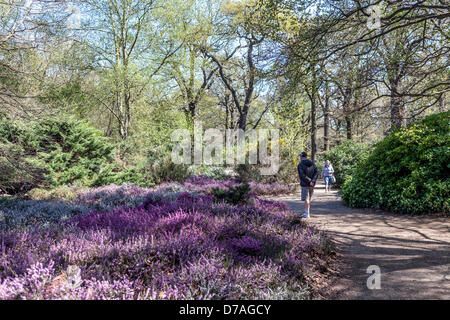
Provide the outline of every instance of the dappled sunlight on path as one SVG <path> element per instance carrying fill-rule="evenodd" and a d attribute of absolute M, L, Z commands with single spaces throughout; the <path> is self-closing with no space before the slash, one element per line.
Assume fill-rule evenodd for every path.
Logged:
<path fill-rule="evenodd" d="M 331 285 L 329 298 L 334 299 L 450 299 L 450 219 L 443 217 L 397 215 L 380 210 L 362 209 L 354 209 L 344 206 L 337 192 L 325 193 L 323 185 L 318 185 L 313 198 L 310 221 L 321 229 L 326 230 L 335 243 L 344 266 L 340 276 Z M 381 289 L 375 290 L 369 290 L 366 283 L 370 274 L 365 272 L 370 265 L 378 265 L 381 270 Z M 277 197 L 272 199 L 285 202 L 293 210 L 299 213 L 303 212 L 303 204 L 298 193 L 292 195 Z"/>

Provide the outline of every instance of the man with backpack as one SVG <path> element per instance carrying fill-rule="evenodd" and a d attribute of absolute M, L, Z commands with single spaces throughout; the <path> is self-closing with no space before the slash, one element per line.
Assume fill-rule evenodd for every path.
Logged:
<path fill-rule="evenodd" d="M 300 159 L 301 161 L 297 168 L 299 175 L 301 187 L 301 200 L 305 202 L 305 208 L 304 213 L 300 216 L 303 218 L 310 218 L 310 206 L 315 184 L 318 177 L 318 170 L 315 164 L 309 159 L 307 159 L 307 153 L 303 151 L 300 155 Z"/>

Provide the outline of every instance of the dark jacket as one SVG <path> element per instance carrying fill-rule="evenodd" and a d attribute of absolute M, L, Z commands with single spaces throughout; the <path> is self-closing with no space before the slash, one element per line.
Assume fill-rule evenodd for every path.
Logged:
<path fill-rule="evenodd" d="M 310 186 L 311 181 L 315 183 L 318 177 L 318 170 L 315 164 L 309 159 L 305 159 L 301 161 L 301 162 L 298 166 L 298 170 L 300 181 L 300 183 L 302 187 L 306 187 Z"/>

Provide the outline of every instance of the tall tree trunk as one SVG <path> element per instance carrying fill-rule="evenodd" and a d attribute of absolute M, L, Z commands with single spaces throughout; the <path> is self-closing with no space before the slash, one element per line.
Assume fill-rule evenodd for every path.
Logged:
<path fill-rule="evenodd" d="M 193 132 L 194 124 L 194 119 L 189 111 L 190 110 L 184 110 L 185 119 L 187 127 L 187 128 Z"/>
<path fill-rule="evenodd" d="M 311 161 L 315 161 L 316 154 L 317 150 L 316 141 L 316 104 L 315 95 L 313 95 L 311 101 Z"/>
<path fill-rule="evenodd" d="M 124 128 L 124 134 L 123 138 L 124 140 L 128 137 L 131 117 L 131 105 L 130 107 L 131 94 L 128 85 L 127 79 L 125 79 L 124 94 L 123 93 L 124 99 L 124 112 L 125 110 L 124 117 L 124 124 L 123 122 Z"/>
<path fill-rule="evenodd" d="M 131 113 L 130 103 L 131 95 L 126 87 L 127 86 L 124 86 L 120 88 L 119 99 L 119 114 L 120 118 L 119 129 L 119 133 L 122 140 L 125 140 L 128 136 L 130 123 Z"/>
<path fill-rule="evenodd" d="M 187 108 L 184 108 L 184 112 L 186 121 L 188 128 L 193 129 L 194 125 L 195 117 L 196 104 L 193 102 L 189 102 Z"/>
<path fill-rule="evenodd" d="M 352 123 L 350 115 L 345 117 L 346 127 L 346 132 L 347 138 L 348 140 L 352 139 L 353 135 L 352 128 Z"/>
<path fill-rule="evenodd" d="M 111 137 L 112 132 L 111 128 L 112 122 L 112 115 L 110 112 L 108 118 L 108 123 L 107 128 L 105 132 L 105 136 L 110 137 Z"/>
<path fill-rule="evenodd" d="M 119 134 L 121 139 L 124 140 L 126 137 L 126 129 L 124 121 L 125 119 L 125 112 L 123 102 L 124 104 L 124 100 L 122 97 L 123 93 L 122 88 L 119 87 L 117 96 L 118 102 L 117 100 L 118 105 L 119 125 Z"/>
<path fill-rule="evenodd" d="M 128 81 L 128 64 L 129 60 L 128 55 L 127 44 L 126 40 L 128 36 L 128 22 L 125 18 L 128 14 L 127 6 L 126 8 L 125 4 L 122 8 L 122 15 L 123 19 L 121 25 L 121 53 L 123 68 L 122 72 L 123 72 L 122 78 L 123 83 L 122 88 L 123 108 L 124 112 L 123 117 L 123 122 L 122 139 L 125 140 L 128 136 L 129 127 L 130 123 L 130 104 L 131 94 Z"/>
<path fill-rule="evenodd" d="M 240 113 L 238 123 L 238 128 L 244 130 L 245 132 L 247 121 L 248 108 L 246 111 L 244 108 L 243 112 Z"/>
<path fill-rule="evenodd" d="M 230 129 L 229 122 L 229 110 L 228 103 L 226 103 L 225 106 L 226 115 L 225 120 L 225 129 Z"/>
<path fill-rule="evenodd" d="M 234 120 L 235 122 L 234 115 L 234 109 L 233 105 L 230 105 L 230 128 L 233 129 L 234 129 L 235 125 L 234 127 Z"/>
<path fill-rule="evenodd" d="M 338 118 L 336 125 L 337 129 L 336 127 L 336 136 L 337 144 L 340 144 L 341 140 L 341 135 L 342 121 L 339 119 Z"/>
<path fill-rule="evenodd" d="M 255 79 L 256 72 L 256 68 L 253 61 L 253 50 L 254 44 L 252 40 L 250 40 L 247 52 L 247 61 L 249 69 L 249 75 L 248 86 L 246 89 L 246 93 L 244 103 L 242 109 L 240 110 L 239 121 L 239 128 L 245 131 L 247 122 L 247 118 L 250 107 L 251 102 L 253 95 Z"/>
<path fill-rule="evenodd" d="M 351 114 L 350 105 L 350 101 L 352 97 L 353 91 L 350 87 L 347 87 L 345 91 L 345 95 L 343 105 L 344 118 L 346 125 L 346 135 L 348 140 L 352 139 L 352 124 L 351 117 L 350 112 Z"/>
<path fill-rule="evenodd" d="M 445 93 L 441 95 L 439 101 L 439 112 L 445 112 L 446 110 L 445 102 L 445 98 L 444 97 Z"/>
<path fill-rule="evenodd" d="M 405 125 L 405 108 L 402 97 L 399 95 L 396 88 L 398 84 L 395 84 L 395 88 L 391 93 L 391 130 L 394 129 L 399 128 Z"/>
<path fill-rule="evenodd" d="M 330 146 L 329 135 L 329 115 L 327 110 L 326 113 L 324 115 L 324 151 L 328 151 Z"/>
<path fill-rule="evenodd" d="M 326 85 L 325 91 L 325 95 L 324 114 L 324 125 L 323 123 L 324 131 L 324 151 L 328 151 L 329 149 L 329 102 L 328 89 L 328 85 Z"/>
<path fill-rule="evenodd" d="M 189 47 L 189 78 L 188 82 L 189 84 L 186 89 L 186 96 L 188 103 L 186 113 L 188 124 L 188 126 L 193 128 L 194 126 L 195 117 L 196 105 L 194 101 L 194 94 L 195 72 L 195 55 L 193 47 Z"/>
<path fill-rule="evenodd" d="M 401 80 L 402 76 L 401 67 L 399 63 L 391 63 L 389 69 L 391 75 L 389 79 L 390 89 L 391 125 L 391 130 L 405 126 L 406 122 L 405 115 L 405 108 L 403 98 L 401 94 Z"/>

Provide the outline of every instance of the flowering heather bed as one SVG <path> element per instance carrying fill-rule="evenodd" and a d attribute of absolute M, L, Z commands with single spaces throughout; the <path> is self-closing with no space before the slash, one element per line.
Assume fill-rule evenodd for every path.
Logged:
<path fill-rule="evenodd" d="M 231 178 L 224 180 L 214 180 L 214 179 L 202 176 L 192 176 L 185 181 L 182 186 L 187 190 L 194 190 L 200 192 L 211 193 L 213 188 L 224 189 L 231 187 L 237 187 L 240 183 L 238 180 Z M 253 182 L 249 182 L 253 194 L 258 195 L 275 195 L 293 193 L 297 190 L 295 185 L 288 185 L 276 182 L 275 183 L 265 184 Z"/>
<path fill-rule="evenodd" d="M 305 224 L 281 203 L 263 200 L 251 194 L 253 201 L 238 206 L 217 201 L 212 194 L 199 193 L 204 186 L 216 183 L 222 187 L 230 181 L 210 181 L 201 185 L 195 184 L 196 177 L 182 185 L 168 184 L 152 190 L 128 186 L 112 186 L 96 189 L 80 195 L 75 206 L 97 208 L 72 214 L 57 223 L 43 224 L 39 223 L 3 228 L 0 232 L 0 299 L 303 299 L 311 297 L 314 287 L 309 280 L 312 274 L 317 273 L 328 259 L 330 251 L 330 243 L 321 232 Z M 114 201 L 114 189 L 121 194 L 121 201 Z M 197 191 L 193 193 L 183 192 L 183 188 Z"/>

